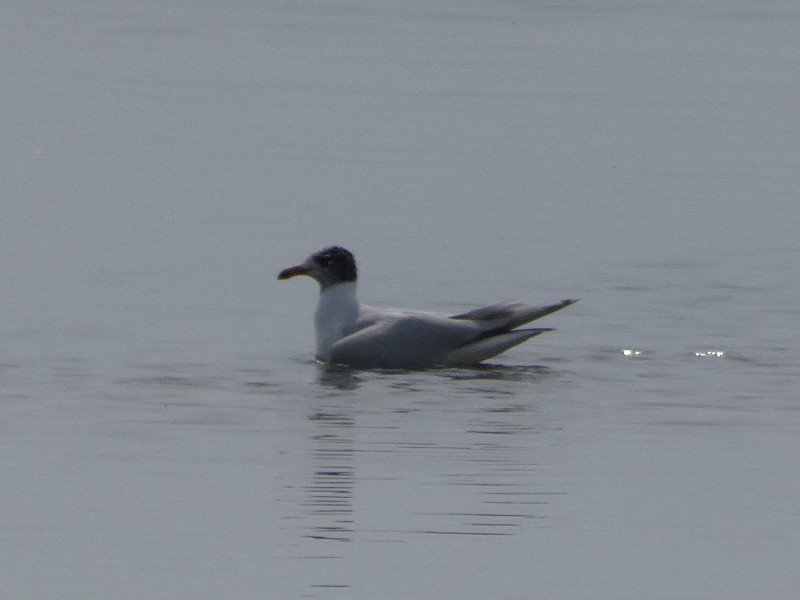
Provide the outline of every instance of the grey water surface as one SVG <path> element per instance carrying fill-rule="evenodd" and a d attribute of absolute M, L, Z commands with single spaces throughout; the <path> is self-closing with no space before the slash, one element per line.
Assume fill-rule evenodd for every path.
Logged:
<path fill-rule="evenodd" d="M 786 599 L 800 594 L 800 209 L 800 9 L 795 2 L 344 1 L 171 3 L 11 2 L 3 9 L 0 264 L 0 589 L 3 598 L 217 598 L 610 599 Z M 274 281 L 279 270 L 332 242 L 347 246 L 359 258 L 360 294 L 370 303 L 456 313 L 501 299 L 544 303 L 577 296 L 581 302 L 540 322 L 555 329 L 477 368 L 405 372 L 353 371 L 314 363 L 312 317 L 317 291 L 311 280 Z"/>

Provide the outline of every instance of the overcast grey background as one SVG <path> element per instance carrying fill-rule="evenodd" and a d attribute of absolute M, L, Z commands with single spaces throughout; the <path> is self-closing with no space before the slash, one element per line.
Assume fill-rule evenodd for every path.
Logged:
<path fill-rule="evenodd" d="M 7 2 L 1 26 L 0 371 L 1 589 L 8 598 L 223 598 L 788 598 L 800 590 L 796 567 L 800 550 L 798 411 L 800 115 L 799 9 L 795 2 L 362 2 L 69 2 Z M 327 373 L 312 362 L 314 287 L 309 281 L 275 282 L 277 271 L 331 242 L 348 246 L 359 259 L 362 296 L 375 303 L 454 312 L 504 298 L 541 302 L 579 296 L 583 302 L 541 322 L 559 329 L 499 358 L 500 368 L 411 374 Z"/>

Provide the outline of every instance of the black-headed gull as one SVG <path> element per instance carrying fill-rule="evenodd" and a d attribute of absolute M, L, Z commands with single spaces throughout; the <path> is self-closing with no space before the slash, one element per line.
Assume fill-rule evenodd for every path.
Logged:
<path fill-rule="evenodd" d="M 514 329 L 574 303 L 575 299 L 566 299 L 551 305 L 536 307 L 520 303 L 502 303 L 487 306 L 452 316 L 405 310 L 383 310 L 359 304 L 356 293 L 357 270 L 354 256 L 347 250 L 336 245 L 313 254 L 301 264 L 284 269 L 278 276 L 279 281 L 300 275 L 308 275 L 320 284 L 320 295 L 315 315 L 316 357 L 320 361 L 362 368 L 404 368 L 415 369 L 442 366 L 466 366 L 475 365 L 539 334 L 552 329 L 548 328 Z"/>

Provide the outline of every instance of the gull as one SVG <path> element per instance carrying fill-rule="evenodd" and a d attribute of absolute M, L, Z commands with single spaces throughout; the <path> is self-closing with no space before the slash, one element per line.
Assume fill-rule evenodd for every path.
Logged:
<path fill-rule="evenodd" d="M 319 283 L 320 293 L 315 315 L 316 357 L 318 361 L 367 369 L 383 368 L 422 369 L 434 367 L 458 367 L 473 366 L 552 328 L 516 328 L 575 303 L 576 299 L 566 299 L 554 304 L 537 307 L 515 302 L 493 304 L 452 316 L 409 310 L 384 310 L 360 304 L 356 292 L 357 270 L 353 254 L 340 246 L 332 246 L 312 254 L 301 264 L 283 269 L 278 276 L 279 281 L 305 274 Z"/>

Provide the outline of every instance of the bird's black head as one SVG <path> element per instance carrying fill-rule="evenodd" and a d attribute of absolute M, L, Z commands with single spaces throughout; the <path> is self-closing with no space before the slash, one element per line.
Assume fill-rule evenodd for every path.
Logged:
<path fill-rule="evenodd" d="M 321 271 L 325 272 L 331 278 L 331 283 L 348 282 L 355 282 L 357 278 L 357 271 L 355 259 L 352 253 L 342 247 L 336 246 L 331 246 L 320 251 L 312 255 L 311 259 L 318 265 Z"/>
<path fill-rule="evenodd" d="M 355 282 L 357 277 L 356 262 L 351 252 L 339 246 L 331 246 L 311 255 L 303 264 L 285 269 L 279 274 L 278 279 L 285 279 L 299 275 L 308 275 L 317 281 L 323 289 L 329 286 L 345 282 Z"/>

